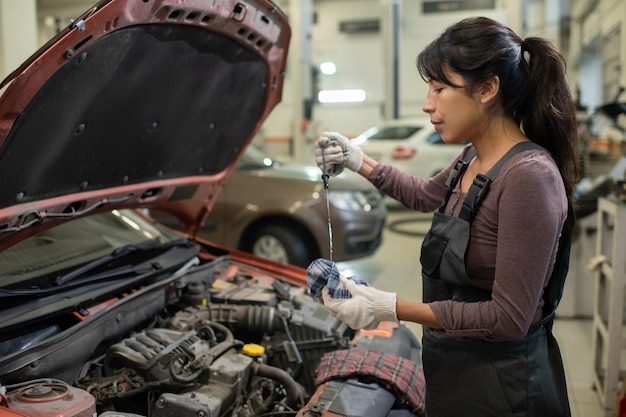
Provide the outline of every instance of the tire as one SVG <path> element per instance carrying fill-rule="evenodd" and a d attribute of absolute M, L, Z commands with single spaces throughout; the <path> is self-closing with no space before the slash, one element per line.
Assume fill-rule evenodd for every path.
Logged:
<path fill-rule="evenodd" d="M 260 227 L 251 236 L 250 240 L 244 243 L 244 250 L 262 258 L 268 259 L 287 264 L 291 264 L 303 267 L 307 267 L 314 258 L 314 251 L 310 249 L 304 237 L 290 229 L 273 224 Z"/>

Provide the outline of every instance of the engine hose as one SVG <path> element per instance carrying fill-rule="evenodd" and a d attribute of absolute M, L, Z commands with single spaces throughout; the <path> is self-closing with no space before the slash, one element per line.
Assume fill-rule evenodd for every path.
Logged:
<path fill-rule="evenodd" d="M 193 369 L 190 374 L 184 375 L 175 368 L 177 360 L 182 360 L 184 366 L 190 363 L 191 359 L 188 355 L 182 352 L 174 355 L 174 357 L 170 362 L 168 370 L 172 379 L 178 383 L 187 384 L 194 382 L 204 370 L 208 368 L 213 361 L 229 350 L 236 346 L 240 346 L 242 342 L 235 339 L 232 333 L 227 327 L 215 322 L 204 322 L 201 327 L 205 332 L 207 328 L 215 329 L 224 335 L 224 340 L 211 347 L 206 354 L 196 357 L 190 365 Z M 208 333 L 214 335 L 213 331 Z"/>
<path fill-rule="evenodd" d="M 265 364 L 257 363 L 252 363 L 252 369 L 255 375 L 272 379 L 280 383 L 285 389 L 286 393 L 287 405 L 293 408 L 298 408 L 303 406 L 303 396 L 299 384 L 285 371 L 279 368 Z"/>
<path fill-rule="evenodd" d="M 202 321 L 196 327 L 196 331 L 199 337 L 209 342 L 210 345 L 214 345 L 219 342 L 217 342 L 217 337 L 214 330 L 210 324 L 206 324 L 206 322 Z"/>
<path fill-rule="evenodd" d="M 190 358 L 186 354 L 182 353 L 175 353 L 171 361 L 168 368 L 170 376 L 175 382 L 183 384 L 188 384 L 194 382 L 200 375 L 204 369 L 200 368 L 186 375 L 184 375 L 178 371 L 175 367 L 177 362 L 181 360 L 183 364 L 182 370 L 190 361 Z"/>
<path fill-rule="evenodd" d="M 248 306 L 245 310 L 245 318 L 241 324 L 246 329 L 259 331 L 261 329 L 267 332 L 278 330 L 281 328 L 281 323 L 276 308 L 267 306 L 253 306 Z"/>
<path fill-rule="evenodd" d="M 229 328 L 241 330 L 248 330 L 258 332 L 271 332 L 281 329 L 281 323 L 275 307 L 252 305 L 234 305 L 209 303 L 211 304 L 200 306 L 191 306 L 177 313 L 170 322 L 170 327 L 178 330 L 185 331 L 193 327 L 198 320 L 207 320 L 227 324 Z"/>
<path fill-rule="evenodd" d="M 228 324 L 238 329 L 262 332 L 270 332 L 281 329 L 281 324 L 275 307 L 254 305 L 209 304 L 206 306 L 210 320 Z"/>
<path fill-rule="evenodd" d="M 232 332 L 231 332 L 229 328 L 219 323 L 212 321 L 207 322 L 202 322 L 199 328 L 205 331 L 207 330 L 203 329 L 207 327 L 213 330 L 216 330 L 222 334 L 224 338 L 223 342 L 231 342 L 234 340 L 234 336 Z M 214 331 L 211 335 L 215 335 Z"/>
<path fill-rule="evenodd" d="M 228 340 L 220 343 L 209 350 L 208 354 L 202 357 L 203 361 L 202 366 L 187 375 L 185 375 L 178 373 L 175 367 L 176 360 L 181 359 L 185 365 L 189 362 L 189 358 L 186 354 L 180 353 L 175 355 L 174 360 L 170 361 L 169 371 L 170 375 L 174 381 L 184 384 L 188 384 L 194 382 L 204 370 L 208 368 L 213 361 L 232 348 L 243 345 L 241 341 L 233 340 Z M 197 362 L 197 358 L 196 360 L 193 362 Z"/>

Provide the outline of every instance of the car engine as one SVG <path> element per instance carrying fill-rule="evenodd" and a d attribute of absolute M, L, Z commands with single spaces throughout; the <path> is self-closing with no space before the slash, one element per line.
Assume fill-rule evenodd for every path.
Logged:
<path fill-rule="evenodd" d="M 122 295 L 114 301 L 91 306 L 87 315 L 65 330 L 34 346 L 44 345 L 36 349 L 25 349 L 0 361 L 0 416 L 113 417 L 194 417 L 329 416 L 406 417 L 423 415 L 423 409 L 400 392 L 408 386 L 420 399 L 423 392 L 419 343 L 411 332 L 402 325 L 388 323 L 373 331 L 356 333 L 328 313 L 323 304 L 308 295 L 305 287 L 280 279 L 274 272 L 235 261 L 228 255 L 180 272 L 149 286 Z M 411 382 L 403 387 L 381 376 L 386 362 L 397 368 L 402 365 Z M 375 360 L 368 371 L 363 364 L 369 356 Z M 60 327 L 55 319 L 49 328 Z"/>

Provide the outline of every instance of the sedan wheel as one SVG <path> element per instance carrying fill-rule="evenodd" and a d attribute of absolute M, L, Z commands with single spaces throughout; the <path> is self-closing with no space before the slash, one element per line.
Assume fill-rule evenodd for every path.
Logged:
<path fill-rule="evenodd" d="M 313 253 L 309 249 L 304 239 L 293 231 L 276 225 L 269 225 L 261 228 L 253 235 L 252 240 L 249 244 L 250 250 L 253 254 L 261 257 L 283 263 L 306 267 L 313 259 Z"/>

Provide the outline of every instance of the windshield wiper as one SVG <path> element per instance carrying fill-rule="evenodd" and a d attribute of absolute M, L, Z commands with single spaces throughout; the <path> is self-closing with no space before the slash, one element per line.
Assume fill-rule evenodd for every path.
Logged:
<path fill-rule="evenodd" d="M 67 274 L 57 277 L 54 282 L 58 286 L 64 285 L 105 264 L 114 260 L 122 258 L 130 254 L 140 252 L 156 249 L 163 249 L 179 245 L 188 241 L 186 239 L 182 239 L 161 243 L 159 238 L 155 238 L 138 244 L 131 244 L 117 248 L 108 255 L 94 260 Z M 146 267 L 145 265 L 141 268 L 132 265 L 128 265 L 88 277 L 87 282 L 94 281 L 99 279 L 112 277 L 130 273 L 140 273 L 149 272 L 150 267 Z"/>
<path fill-rule="evenodd" d="M 37 287 L 25 289 L 4 289 L 0 288 L 0 298 L 11 297 L 42 295 L 47 295 L 57 293 L 65 290 L 69 288 L 94 282 L 101 281 L 112 278 L 130 275 L 141 275 L 161 269 L 161 266 L 155 262 L 136 265 L 126 265 L 97 274 L 89 275 L 85 277 L 76 276 L 72 276 L 70 281 L 64 281 L 56 286 L 47 288 L 37 288 Z M 67 276 L 63 276 L 59 278 L 64 278 Z"/>
<path fill-rule="evenodd" d="M 111 278 L 120 277 L 130 275 L 141 275 L 161 269 L 161 266 L 154 262 L 149 264 L 131 265 L 126 265 L 97 274 L 91 275 L 78 279 L 75 277 L 71 281 L 65 281 L 57 286 L 46 288 L 35 288 L 11 290 L 11 289 L 0 289 L 0 298 L 7 297 L 29 296 L 38 295 L 45 295 L 57 293 L 63 291 L 69 287 L 74 287 L 94 282 L 101 281 Z"/>
<path fill-rule="evenodd" d="M 140 263 L 123 265 L 94 274 L 89 273 L 109 262 L 121 259 L 128 255 L 154 250 L 163 250 L 179 246 L 188 248 L 193 245 L 188 239 L 184 238 L 162 243 L 158 238 L 136 244 L 131 244 L 115 249 L 110 254 L 94 260 L 67 274 L 58 276 L 54 281 L 55 286 L 47 288 L 7 289 L 0 288 L 0 298 L 27 296 L 40 296 L 53 294 L 67 290 L 67 289 L 113 278 L 125 277 L 131 275 L 135 276 L 147 274 L 163 269 L 161 263 L 150 260 Z M 167 268 L 170 262 L 166 261 Z"/>

